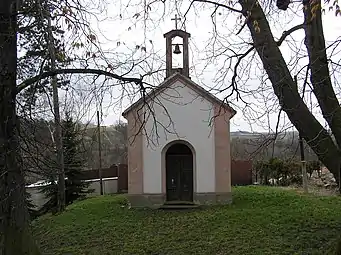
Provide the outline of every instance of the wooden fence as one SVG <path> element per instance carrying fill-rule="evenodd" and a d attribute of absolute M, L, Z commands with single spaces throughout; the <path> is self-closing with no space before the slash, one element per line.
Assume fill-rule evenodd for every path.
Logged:
<path fill-rule="evenodd" d="M 103 168 L 101 171 L 102 178 L 107 178 L 116 177 L 118 178 L 117 183 L 117 192 L 119 193 L 126 192 L 128 188 L 128 169 L 126 164 L 119 164 L 117 165 L 112 165 L 111 167 L 107 168 Z M 99 179 L 99 169 L 89 169 L 91 170 L 86 170 L 82 172 L 83 174 L 82 179 L 86 180 L 90 180 Z"/>
<path fill-rule="evenodd" d="M 252 166 L 252 161 L 235 160 L 231 160 L 231 181 L 232 185 L 236 186 L 241 185 L 250 185 L 253 183 Z"/>

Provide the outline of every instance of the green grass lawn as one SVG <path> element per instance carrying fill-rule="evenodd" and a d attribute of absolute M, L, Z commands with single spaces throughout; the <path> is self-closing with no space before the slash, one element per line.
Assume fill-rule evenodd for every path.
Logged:
<path fill-rule="evenodd" d="M 93 198 L 76 203 L 67 208 L 66 212 L 57 216 L 46 215 L 33 222 L 34 233 L 44 254 L 94 254 L 98 255 L 113 254 L 208 254 L 212 255 L 219 254 L 301 254 L 333 254 L 336 239 L 341 233 L 341 197 L 317 197 L 306 195 L 301 195 L 293 191 L 264 187 L 239 187 L 233 189 L 233 195 L 234 201 L 232 205 L 217 206 L 191 211 L 170 211 L 131 209 L 122 206 L 125 200 L 123 196 L 109 196 Z"/>

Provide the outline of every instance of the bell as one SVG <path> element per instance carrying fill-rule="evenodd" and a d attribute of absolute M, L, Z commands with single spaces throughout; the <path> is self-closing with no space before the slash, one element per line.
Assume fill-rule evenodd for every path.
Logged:
<path fill-rule="evenodd" d="M 173 53 L 176 54 L 181 54 L 181 51 L 178 43 L 177 45 L 176 43 L 175 48 Z"/>

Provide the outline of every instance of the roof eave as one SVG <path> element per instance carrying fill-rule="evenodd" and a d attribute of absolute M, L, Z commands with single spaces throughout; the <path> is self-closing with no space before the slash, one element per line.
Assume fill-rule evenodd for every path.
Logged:
<path fill-rule="evenodd" d="M 175 73 L 166 79 L 160 84 L 158 88 L 154 88 L 157 89 L 161 89 L 168 83 L 172 80 L 178 78 L 183 79 L 183 82 L 186 82 L 193 83 L 195 87 L 200 86 L 195 83 L 195 82 L 188 78 L 184 76 L 179 73 Z M 203 88 L 201 88 L 202 92 L 204 93 L 213 100 L 218 101 L 216 102 L 221 102 L 225 107 L 231 114 L 230 119 L 234 117 L 236 114 L 237 113 L 229 104 L 225 103 L 224 103 L 219 99 L 212 95 L 207 91 Z M 129 106 L 122 114 L 122 115 L 125 119 L 126 117 L 130 111 L 131 111 L 141 103 L 141 98 L 134 103 Z M 150 95 L 150 93 L 153 93 L 153 91 L 147 94 Z"/>

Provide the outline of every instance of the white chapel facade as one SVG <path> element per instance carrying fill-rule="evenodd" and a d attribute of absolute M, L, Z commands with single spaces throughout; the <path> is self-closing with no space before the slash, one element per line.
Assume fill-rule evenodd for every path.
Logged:
<path fill-rule="evenodd" d="M 231 202 L 231 167 L 230 144 L 230 119 L 235 115 L 236 111 L 191 80 L 189 72 L 188 41 L 190 34 L 182 30 L 176 29 L 164 34 L 166 41 L 166 76 L 164 81 L 152 91 L 129 107 L 121 114 L 128 120 L 128 197 L 132 207 L 157 207 L 169 203 L 184 203 L 204 204 L 227 203 Z M 182 68 L 173 68 L 172 61 L 173 54 L 182 54 Z M 174 37 L 181 37 L 182 44 L 172 44 Z"/>

